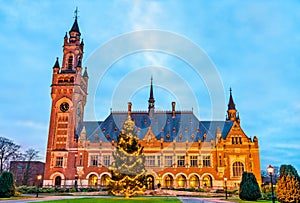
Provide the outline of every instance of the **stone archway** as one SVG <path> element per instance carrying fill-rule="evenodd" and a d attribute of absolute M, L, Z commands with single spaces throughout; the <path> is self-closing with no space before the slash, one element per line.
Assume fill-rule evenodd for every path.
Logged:
<path fill-rule="evenodd" d="M 172 176 L 168 174 L 168 175 L 165 176 L 164 181 L 164 187 L 168 188 L 172 188 L 173 186 L 173 177 Z"/>
<path fill-rule="evenodd" d="M 98 178 L 95 174 L 91 174 L 88 179 L 88 185 L 91 186 L 97 186 Z"/>
<path fill-rule="evenodd" d="M 54 183 L 55 187 L 61 187 L 61 183 L 62 179 L 61 176 L 56 176 L 54 181 L 55 185 Z"/>
<path fill-rule="evenodd" d="M 192 188 L 196 188 L 200 187 L 200 180 L 198 176 L 194 175 L 192 175 L 189 180 L 190 186 Z"/>
<path fill-rule="evenodd" d="M 104 185 L 104 187 L 108 186 L 109 182 L 109 175 L 105 174 L 103 175 L 102 175 L 100 180 L 100 184 L 103 188 Z"/>
<path fill-rule="evenodd" d="M 213 186 L 212 181 L 212 177 L 210 175 L 206 175 L 202 178 L 203 186 L 203 187 L 210 188 L 214 187 Z"/>
<path fill-rule="evenodd" d="M 154 190 L 154 177 L 151 175 L 147 175 L 146 178 L 146 189 L 149 190 Z"/>
<path fill-rule="evenodd" d="M 177 181 L 177 186 L 181 188 L 186 188 L 186 182 L 187 180 L 185 176 L 181 174 L 181 175 L 178 176 Z"/>

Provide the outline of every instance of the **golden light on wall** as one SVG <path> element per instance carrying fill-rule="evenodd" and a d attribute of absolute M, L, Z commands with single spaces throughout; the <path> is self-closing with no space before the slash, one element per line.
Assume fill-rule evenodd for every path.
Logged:
<path fill-rule="evenodd" d="M 186 187 L 186 178 L 182 175 L 181 174 L 178 178 L 178 187 Z"/>
<path fill-rule="evenodd" d="M 193 175 L 190 179 L 190 187 L 194 188 L 199 187 L 199 178 L 197 176 Z"/>

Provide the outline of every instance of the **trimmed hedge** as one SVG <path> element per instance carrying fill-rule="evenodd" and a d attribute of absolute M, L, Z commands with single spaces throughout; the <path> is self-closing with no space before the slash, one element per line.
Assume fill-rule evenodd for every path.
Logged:
<path fill-rule="evenodd" d="M 249 172 L 244 172 L 242 175 L 242 180 L 240 186 L 239 195 L 240 199 L 244 200 L 255 201 L 261 197 L 260 187 L 259 186 L 257 182 L 256 178 L 253 173 Z"/>
<path fill-rule="evenodd" d="M 66 193 L 70 192 L 71 193 L 76 192 L 76 188 L 75 187 L 69 188 L 57 188 L 53 187 L 49 188 L 48 187 L 46 188 L 39 188 L 39 193 Z M 37 189 L 37 187 L 35 186 L 20 186 L 15 190 L 23 194 L 31 194 L 36 193 Z M 106 188 L 101 188 L 103 189 L 95 188 L 78 188 L 78 191 L 81 192 L 95 192 L 101 190 L 101 191 L 105 191 L 108 189 Z"/>

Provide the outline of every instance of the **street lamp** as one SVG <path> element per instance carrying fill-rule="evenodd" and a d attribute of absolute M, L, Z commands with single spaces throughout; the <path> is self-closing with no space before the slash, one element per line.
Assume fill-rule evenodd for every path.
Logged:
<path fill-rule="evenodd" d="M 228 199 L 227 190 L 227 178 L 225 176 L 224 180 L 225 190 L 225 198 Z"/>
<path fill-rule="evenodd" d="M 37 184 L 36 197 L 38 197 L 39 190 L 40 180 L 42 179 L 42 175 L 37 175 L 37 178 L 36 176 L 38 183 Z"/>
<path fill-rule="evenodd" d="M 273 182 L 272 177 L 274 174 L 274 166 L 273 168 L 270 164 L 267 169 L 268 174 L 269 172 L 270 177 L 272 192 L 272 202 L 275 203 L 274 191 L 273 186 Z"/>

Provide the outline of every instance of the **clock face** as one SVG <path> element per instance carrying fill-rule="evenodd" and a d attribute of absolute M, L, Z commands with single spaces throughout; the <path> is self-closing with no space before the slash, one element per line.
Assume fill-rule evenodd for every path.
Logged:
<path fill-rule="evenodd" d="M 60 106 L 60 110 L 63 112 L 66 112 L 69 108 L 69 104 L 67 102 L 63 102 Z"/>

